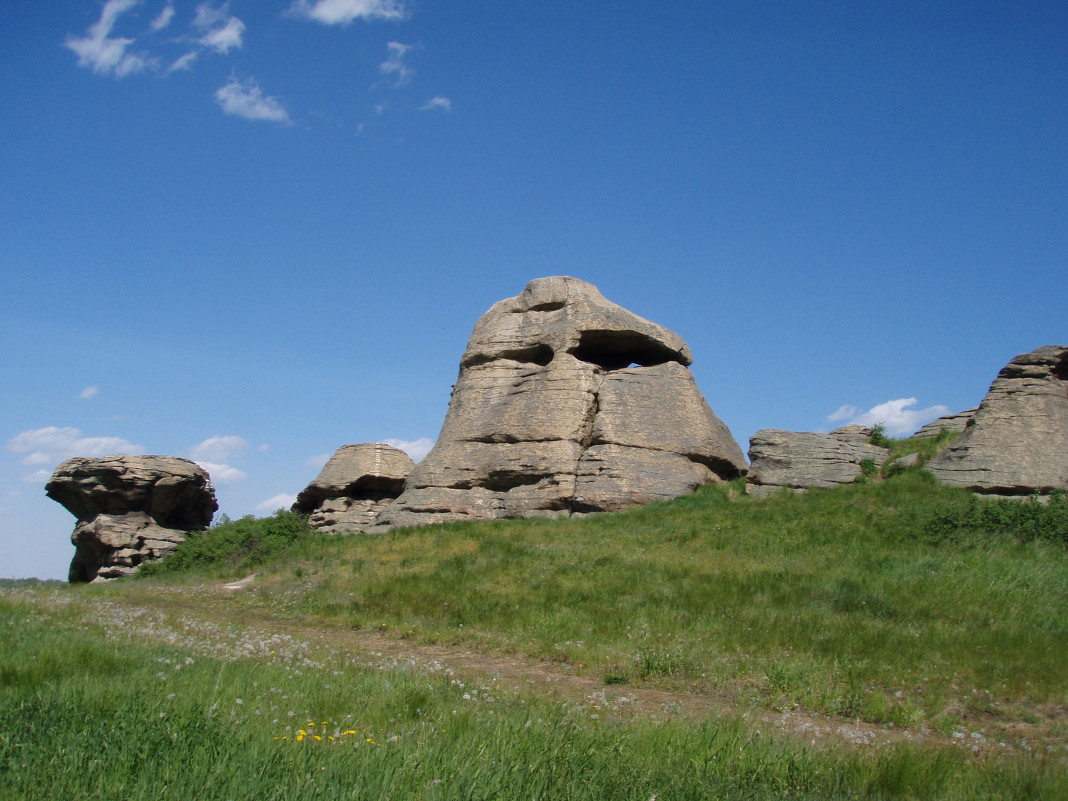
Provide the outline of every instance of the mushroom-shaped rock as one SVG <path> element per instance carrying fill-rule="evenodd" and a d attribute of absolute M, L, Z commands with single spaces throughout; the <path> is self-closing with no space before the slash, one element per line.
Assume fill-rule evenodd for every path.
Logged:
<path fill-rule="evenodd" d="M 46 486 L 46 494 L 66 508 L 79 519 L 71 539 L 77 549 L 68 573 L 70 582 L 85 582 L 129 575 L 145 560 L 160 557 L 173 551 L 189 532 L 207 528 L 218 506 L 207 472 L 190 460 L 168 456 L 109 456 L 98 458 L 78 457 L 67 460 L 58 466 Z"/>
<path fill-rule="evenodd" d="M 754 495 L 765 495 L 787 488 L 800 492 L 813 487 L 826 488 L 855 481 L 862 473 L 862 462 L 870 458 L 875 465 L 880 465 L 890 456 L 887 449 L 871 445 L 872 429 L 857 425 L 847 425 L 826 434 L 765 429 L 758 431 L 750 440 L 749 456 L 751 464 L 747 477 L 747 493 Z"/>
<path fill-rule="evenodd" d="M 926 465 L 941 482 L 982 493 L 1001 496 L 1044 495 L 1054 490 L 1068 491 L 1068 346 L 1043 346 L 1014 358 L 1001 370 L 963 433 L 945 450 Z"/>
<path fill-rule="evenodd" d="M 610 510 L 687 493 L 702 484 L 738 477 L 748 468 L 741 449 L 701 395 L 688 368 L 692 358 L 688 347 L 676 334 L 605 299 L 593 285 L 569 276 L 534 279 L 519 296 L 496 303 L 476 324 L 461 361 L 447 416 L 435 447 L 410 475 L 403 494 L 380 514 L 378 528 L 466 519 L 558 515 Z"/>
<path fill-rule="evenodd" d="M 373 524 L 379 512 L 402 492 L 406 477 L 416 465 L 404 451 L 381 443 L 344 445 L 337 450 L 314 481 L 300 493 L 292 507 L 293 511 L 309 515 L 309 524 L 321 531 L 328 533 L 364 531 Z"/>

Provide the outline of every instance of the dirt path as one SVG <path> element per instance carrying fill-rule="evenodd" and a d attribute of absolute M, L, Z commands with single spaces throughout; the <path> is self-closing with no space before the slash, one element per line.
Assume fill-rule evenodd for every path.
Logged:
<path fill-rule="evenodd" d="M 475 682 L 491 682 L 506 691 L 515 690 L 585 705 L 618 716 L 642 715 L 662 719 L 681 715 L 694 718 L 739 717 L 760 728 L 792 737 L 812 746 L 884 747 L 903 741 L 957 747 L 983 758 L 1006 752 L 1032 751 L 1038 748 L 1068 763 L 1068 739 L 1062 733 L 1065 727 L 1056 710 L 1032 716 L 1032 721 L 991 719 L 960 727 L 948 735 L 929 729 L 911 730 L 819 715 L 801 711 L 773 711 L 741 705 L 739 695 L 702 693 L 631 685 L 605 685 L 600 677 L 575 672 L 572 665 L 513 654 L 483 651 L 459 645 L 426 644 L 388 632 L 358 630 L 276 617 L 269 610 L 233 596 L 253 584 L 253 576 L 238 582 L 175 588 L 154 587 L 151 593 L 138 593 L 135 597 L 111 596 L 104 604 L 154 610 L 164 626 L 138 633 L 163 639 L 168 628 L 190 627 L 190 621 L 200 621 L 202 626 L 230 626 L 288 638 L 312 649 L 325 649 L 362 663 L 380 666 L 403 663 L 417 669 L 445 670 L 458 677 Z"/>

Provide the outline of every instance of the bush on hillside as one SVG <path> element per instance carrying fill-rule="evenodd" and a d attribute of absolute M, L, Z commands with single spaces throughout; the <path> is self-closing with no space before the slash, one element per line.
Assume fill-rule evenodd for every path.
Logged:
<path fill-rule="evenodd" d="M 1035 496 L 1024 500 L 1001 499 L 995 500 L 974 496 L 967 506 L 933 515 L 923 527 L 924 538 L 933 543 L 965 541 L 986 536 L 1011 536 L 1022 542 L 1038 540 L 1056 541 L 1068 545 L 1068 495 L 1057 491 L 1045 503 Z"/>
<path fill-rule="evenodd" d="M 179 573 L 207 568 L 220 567 L 237 571 L 258 565 L 307 540 L 321 535 L 307 523 L 306 516 L 280 509 L 272 516 L 262 519 L 249 515 L 233 522 L 224 516 L 221 523 L 203 532 L 194 532 L 170 555 L 159 561 L 143 564 L 137 575 L 144 576 Z"/>

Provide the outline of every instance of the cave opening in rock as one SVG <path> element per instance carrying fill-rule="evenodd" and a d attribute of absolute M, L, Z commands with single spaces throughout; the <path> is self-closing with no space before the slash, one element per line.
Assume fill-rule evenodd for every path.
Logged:
<path fill-rule="evenodd" d="M 610 371 L 621 369 L 631 366 L 652 366 L 680 360 L 679 353 L 646 335 L 634 331 L 593 330 L 580 332 L 578 344 L 570 351 L 577 358 Z"/>
<path fill-rule="evenodd" d="M 477 354 L 461 363 L 463 367 L 475 366 L 501 360 L 510 360 L 523 363 L 547 366 L 553 359 L 555 354 L 552 348 L 545 344 L 536 344 L 526 347 L 519 347 L 501 351 L 491 354 Z"/>

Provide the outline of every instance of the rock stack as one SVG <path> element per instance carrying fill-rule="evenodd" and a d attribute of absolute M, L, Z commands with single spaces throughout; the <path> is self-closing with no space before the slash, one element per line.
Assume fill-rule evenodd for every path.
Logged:
<path fill-rule="evenodd" d="M 99 458 L 74 457 L 58 465 L 46 487 L 46 494 L 67 508 L 78 520 L 71 538 L 76 550 L 69 569 L 70 583 L 98 581 L 132 574 L 144 561 L 161 557 L 173 551 L 189 532 L 207 528 L 217 508 L 214 490 L 205 471 L 190 460 L 167 456 L 110 456 Z"/>
<path fill-rule="evenodd" d="M 687 493 L 700 485 L 743 476 L 748 466 L 738 444 L 701 395 L 688 368 L 693 359 L 686 344 L 675 334 L 608 301 L 590 284 L 568 276 L 534 279 L 519 296 L 498 302 L 478 321 L 464 353 L 443 427 L 434 449 L 409 475 L 403 494 L 380 514 L 376 529 L 466 519 L 491 519 L 541 515 L 562 516 L 612 510 Z"/>

